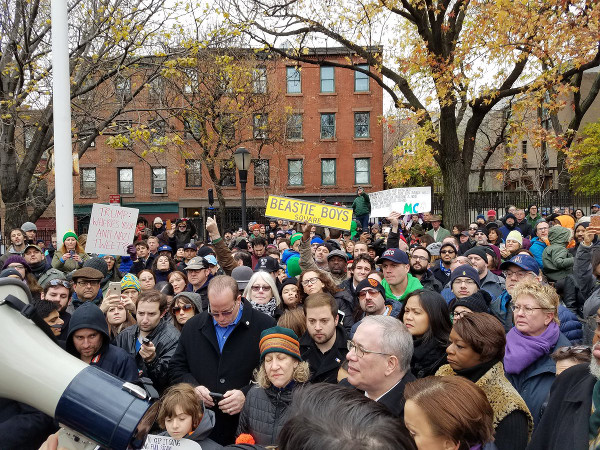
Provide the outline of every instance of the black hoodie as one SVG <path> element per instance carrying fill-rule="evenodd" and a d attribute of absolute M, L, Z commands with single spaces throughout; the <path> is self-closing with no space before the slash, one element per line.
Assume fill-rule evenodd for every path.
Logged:
<path fill-rule="evenodd" d="M 77 330 L 84 329 L 92 329 L 98 331 L 102 336 L 103 343 L 100 349 L 93 357 L 90 365 L 94 365 L 126 381 L 135 382 L 139 378 L 136 364 L 134 359 L 124 350 L 109 343 L 108 326 L 104 315 L 98 306 L 91 302 L 85 302 L 73 312 L 69 324 L 66 346 L 66 351 L 79 359 L 80 355 L 73 342 L 73 335 Z"/>

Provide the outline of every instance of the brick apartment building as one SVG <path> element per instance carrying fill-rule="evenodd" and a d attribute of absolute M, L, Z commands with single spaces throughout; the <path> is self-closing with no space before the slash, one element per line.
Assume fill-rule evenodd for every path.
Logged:
<path fill-rule="evenodd" d="M 383 189 L 383 138 L 379 120 L 383 113 L 383 89 L 365 74 L 337 67 L 293 62 L 275 57 L 258 67 L 258 91 L 278 96 L 287 121 L 284 142 L 263 146 L 264 132 L 260 127 L 261 117 L 255 114 L 252 125 L 240 133 L 253 133 L 252 138 L 243 145 L 252 153 L 253 163 L 248 173 L 247 194 L 248 220 L 259 219 L 269 194 L 288 196 L 316 201 L 324 199 L 330 202 L 339 201 L 350 204 L 359 185 L 369 192 Z M 168 127 L 180 133 L 189 149 L 185 158 L 178 152 L 151 153 L 141 157 L 142 149 L 135 146 L 119 148 L 107 145 L 108 135 L 97 136 L 93 148 L 88 149 L 79 162 L 80 174 L 74 178 L 74 204 L 80 232 L 86 231 L 93 202 L 108 203 L 110 195 L 121 194 L 121 205 L 136 208 L 151 222 L 156 215 L 163 218 L 192 217 L 201 226 L 208 210 L 207 188 L 214 188 L 205 165 L 193 156 L 196 142 L 186 139 L 184 130 L 177 130 L 178 125 L 169 122 Z M 240 186 L 237 169 L 221 167 L 227 172 L 220 185 L 226 201 L 227 217 L 223 221 L 228 224 L 239 223 L 240 202 Z M 353 56 L 344 48 L 312 49 L 310 56 L 314 60 L 344 63 Z M 150 111 L 153 103 L 150 93 L 138 96 L 137 102 L 147 102 Z M 132 81 L 126 81 L 116 88 L 121 88 Z"/>

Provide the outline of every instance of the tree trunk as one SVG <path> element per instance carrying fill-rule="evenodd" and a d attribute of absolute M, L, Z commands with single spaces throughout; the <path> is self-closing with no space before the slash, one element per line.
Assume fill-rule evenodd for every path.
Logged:
<path fill-rule="evenodd" d="M 461 160 L 448 158 L 441 167 L 443 182 L 444 193 L 443 198 L 443 216 L 442 216 L 444 227 L 451 230 L 454 225 L 459 224 L 467 225 L 469 221 L 468 210 L 468 182 L 470 169 L 463 164 Z"/>
<path fill-rule="evenodd" d="M 5 216 L 4 231 L 6 236 L 9 231 L 13 228 L 20 228 L 23 223 L 29 221 L 29 218 L 26 206 L 25 205 L 25 201 L 20 201 L 17 199 L 11 199 L 11 201 L 5 203 Z"/>

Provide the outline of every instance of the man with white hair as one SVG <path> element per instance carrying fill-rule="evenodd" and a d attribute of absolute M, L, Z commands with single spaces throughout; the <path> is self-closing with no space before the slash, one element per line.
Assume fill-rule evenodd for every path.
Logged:
<path fill-rule="evenodd" d="M 384 405 L 394 416 L 402 418 L 404 411 L 404 389 L 406 384 L 416 379 L 410 371 L 410 363 L 414 349 L 412 336 L 402 322 L 392 316 L 370 315 L 363 319 L 357 329 L 352 340 L 348 341 L 348 353 L 346 357 L 348 364 L 348 378 L 340 383 L 363 391 L 367 397 Z"/>
<path fill-rule="evenodd" d="M 593 346 L 591 350 L 591 360 L 589 364 L 578 364 L 564 371 L 557 377 L 552 386 L 547 406 L 527 448 L 531 450 L 555 450 L 570 449 L 575 450 L 600 449 L 600 443 L 600 308 L 595 317 L 597 324 L 593 340 Z M 581 346 L 574 348 L 581 352 L 590 351 L 589 347 Z"/>

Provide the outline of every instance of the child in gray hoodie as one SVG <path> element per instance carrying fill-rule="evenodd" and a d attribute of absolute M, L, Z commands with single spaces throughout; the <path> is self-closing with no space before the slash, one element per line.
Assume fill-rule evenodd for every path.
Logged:
<path fill-rule="evenodd" d="M 571 238 L 571 230 L 561 226 L 554 226 L 549 229 L 548 238 L 550 245 L 545 248 L 542 255 L 543 267 L 543 271 L 549 281 L 558 281 L 563 279 L 572 273 L 574 262 L 574 257 L 570 254 L 566 248 Z"/>

